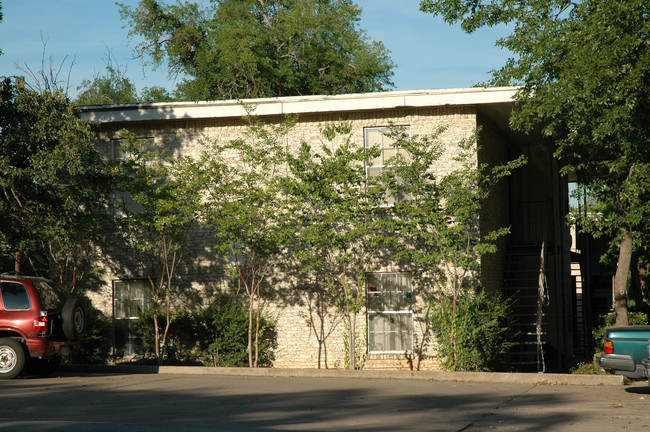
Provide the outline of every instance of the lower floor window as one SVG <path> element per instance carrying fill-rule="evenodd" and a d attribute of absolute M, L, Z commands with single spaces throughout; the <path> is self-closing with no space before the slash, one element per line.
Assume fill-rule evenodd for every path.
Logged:
<path fill-rule="evenodd" d="M 144 354 L 142 341 L 136 332 L 135 328 L 137 321 L 142 313 L 150 309 L 150 299 L 151 295 L 148 280 L 122 280 L 113 282 L 114 335 L 114 353 L 119 357 L 123 357 Z"/>
<path fill-rule="evenodd" d="M 411 278 L 411 273 L 371 273 L 366 275 L 367 289 L 368 349 L 370 353 L 409 352 L 413 350 L 413 324 Z"/>

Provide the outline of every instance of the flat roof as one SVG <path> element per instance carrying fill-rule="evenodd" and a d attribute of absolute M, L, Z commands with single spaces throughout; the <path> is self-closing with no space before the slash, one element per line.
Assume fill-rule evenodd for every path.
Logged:
<path fill-rule="evenodd" d="M 179 102 L 92 106 L 81 107 L 81 119 L 102 123 L 152 121 L 163 120 L 241 117 L 247 114 L 244 105 L 254 105 L 254 115 L 262 116 L 313 113 L 362 111 L 400 108 L 496 104 L 505 103 L 513 103 L 518 87 L 478 87 L 472 88 L 430 90 L 398 91 L 337 95 L 296 96 L 238 100 L 191 102 Z"/>

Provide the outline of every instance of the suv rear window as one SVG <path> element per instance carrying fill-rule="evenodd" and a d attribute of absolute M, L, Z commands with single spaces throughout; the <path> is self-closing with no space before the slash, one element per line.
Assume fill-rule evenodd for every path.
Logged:
<path fill-rule="evenodd" d="M 0 296 L 2 299 L 4 309 L 8 311 L 18 311 L 29 310 L 31 306 L 27 291 L 24 285 L 16 282 L 0 282 Z"/>

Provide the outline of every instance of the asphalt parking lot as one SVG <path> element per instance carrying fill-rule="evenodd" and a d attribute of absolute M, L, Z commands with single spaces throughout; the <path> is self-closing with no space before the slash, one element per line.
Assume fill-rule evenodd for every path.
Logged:
<path fill-rule="evenodd" d="M 404 379 L 387 375 L 380 377 L 358 375 L 266 376 L 220 374 L 139 372 L 135 373 L 104 373 L 65 369 L 50 378 L 25 378 L 0 382 L 0 430 L 53 431 L 247 431 L 254 430 L 287 431 L 569 431 L 573 432 L 622 430 L 637 431 L 650 430 L 650 393 L 646 381 L 627 386 L 597 382 L 592 385 L 559 384 L 545 378 L 535 382 L 525 379 L 508 382 L 475 382 L 431 379 L 425 376 L 417 379 Z"/>

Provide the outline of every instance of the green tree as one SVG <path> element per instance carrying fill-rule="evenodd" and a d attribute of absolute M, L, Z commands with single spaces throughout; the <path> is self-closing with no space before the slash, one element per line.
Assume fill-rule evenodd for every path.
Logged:
<path fill-rule="evenodd" d="M 168 92 L 164 87 L 159 86 L 145 87 L 140 96 L 138 96 L 136 87 L 131 79 L 127 76 L 125 68 L 115 62 L 111 51 L 109 50 L 105 58 L 106 67 L 104 75 L 96 74 L 91 81 L 87 79 L 82 81 L 81 85 L 77 87 L 79 93 L 75 101 L 78 105 L 86 106 L 93 105 L 105 105 L 162 102 L 174 101 L 175 97 Z"/>
<path fill-rule="evenodd" d="M 460 23 L 464 31 L 471 32 L 481 27 L 502 24 L 510 24 L 513 32 L 496 43 L 515 54 L 503 67 L 495 71 L 493 84 L 521 84 L 517 99 L 518 109 L 513 113 L 512 124 L 516 129 L 527 131 L 538 128 L 554 142 L 556 155 L 563 165 L 564 173 L 573 171 L 599 205 L 581 221 L 586 229 L 597 235 L 606 235 L 613 239 L 611 245 L 619 254 L 614 284 L 617 325 L 627 324 L 626 290 L 632 252 L 638 243 L 650 210 L 647 183 L 650 166 L 650 149 L 648 145 L 650 126 L 650 43 L 647 38 L 650 31 L 650 3 L 645 0 L 587 0 L 576 2 L 561 0 L 537 1 L 481 0 L 425 0 L 420 3 L 422 11 L 440 15 L 449 23 Z"/>
<path fill-rule="evenodd" d="M 104 105 L 138 103 L 137 91 L 133 83 L 124 73 L 120 68 L 107 65 L 105 76 L 96 75 L 92 80 L 83 80 L 81 84 L 77 89 L 80 92 L 75 101 L 79 105 Z"/>
<path fill-rule="evenodd" d="M 231 99 L 316 94 L 335 94 L 384 90 L 392 86 L 391 78 L 394 65 L 389 58 L 388 52 L 381 43 L 371 41 L 358 24 L 361 10 L 351 0 L 216 0 L 201 3 L 185 2 L 169 5 L 157 0 L 141 0 L 135 8 L 120 3 L 120 14 L 130 27 L 129 36 L 144 39 L 136 48 L 138 55 L 148 57 L 155 68 L 165 63 L 171 74 L 186 77 L 176 90 L 187 100 Z"/>
<path fill-rule="evenodd" d="M 175 101 L 176 97 L 170 93 L 167 89 L 161 86 L 153 86 L 149 87 L 144 87 L 141 92 L 139 99 L 140 102 L 145 103 L 168 102 Z"/>
<path fill-rule="evenodd" d="M 382 226 L 385 242 L 393 246 L 395 260 L 408 262 L 420 282 L 420 293 L 433 309 L 434 329 L 446 355 L 445 366 L 451 369 L 484 368 L 495 363 L 492 358 L 479 359 L 480 355 L 494 355 L 505 350 L 503 342 L 492 351 L 476 349 L 475 344 L 493 343 L 500 338 L 505 343 L 505 307 L 488 309 L 488 305 L 500 303 L 492 300 L 498 293 L 484 293 L 479 280 L 481 256 L 496 251 L 496 240 L 509 232 L 507 226 L 487 232 L 481 229 L 479 217 L 481 208 L 497 181 L 525 163 L 525 158 L 521 157 L 501 165 L 491 166 L 479 164 L 476 136 L 458 143 L 459 152 L 454 158 L 456 168 L 448 172 L 438 172 L 431 167 L 437 166 L 446 149 L 439 137 L 444 128 L 431 136 L 410 136 L 407 131 L 394 127 L 388 134 L 400 151 L 387 162 L 381 177 L 387 189 L 404 198 L 395 202 L 391 211 L 378 221 Z M 497 314 L 487 318 L 494 326 L 489 329 L 475 327 L 471 324 L 482 324 L 489 309 Z M 479 338 L 495 330 L 501 330 L 490 340 L 471 340 L 472 335 Z M 472 300 L 477 302 L 472 310 Z M 474 313 L 473 318 L 464 314 Z"/>
<path fill-rule="evenodd" d="M 377 254 L 377 239 L 375 226 L 376 217 L 384 211 L 382 205 L 387 192 L 371 178 L 366 178 L 365 163 L 380 151 L 376 148 L 366 149 L 353 141 L 349 124 L 344 123 L 326 127 L 323 131 L 323 143 L 316 149 L 304 142 L 296 156 L 288 155 L 289 176 L 285 185 L 287 193 L 292 199 L 291 213 L 295 219 L 294 223 L 295 235 L 292 249 L 306 272 L 313 272 L 332 296 L 346 326 L 347 334 L 346 357 L 350 370 L 363 366 L 357 362 L 358 352 L 356 327 L 358 315 L 366 304 L 365 275 Z"/>
<path fill-rule="evenodd" d="M 288 235 L 286 220 L 285 199 L 279 186 L 280 171 L 284 150 L 283 141 L 293 121 L 289 119 L 276 126 L 263 125 L 252 115 L 245 117 L 247 129 L 243 137 L 222 145 L 217 142 L 207 143 L 208 149 L 194 167 L 198 184 L 202 185 L 203 198 L 200 213 L 200 221 L 213 230 L 217 242 L 216 249 L 229 258 L 235 278 L 248 296 L 249 316 L 248 341 L 248 358 L 250 367 L 257 367 L 259 362 L 260 329 L 262 289 L 274 258 L 281 254 Z"/>
<path fill-rule="evenodd" d="M 67 297 L 94 270 L 90 264 L 106 214 L 107 200 L 113 184 L 110 166 L 95 148 L 91 124 L 79 119 L 79 111 L 61 90 L 38 92 L 25 87 L 21 82 L 17 86 L 11 79 L 3 79 L 0 92 L 0 254 L 30 265 L 35 272 L 53 273 L 57 280 L 57 292 L 61 298 Z"/>
<path fill-rule="evenodd" d="M 120 190 L 126 193 L 121 201 L 122 229 L 120 233 L 126 245 L 132 248 L 146 272 L 151 289 L 153 305 L 152 311 L 155 341 L 155 355 L 161 365 L 163 360 L 167 338 L 172 319 L 173 300 L 179 289 L 177 268 L 187 253 L 187 234 L 193 224 L 196 204 L 200 199 L 198 189 L 185 169 L 185 159 L 165 158 L 163 154 L 152 149 L 147 142 L 138 140 L 131 132 L 123 130 L 123 149 L 125 156 L 121 161 L 121 177 Z M 164 328 L 160 327 L 158 317 L 164 317 Z"/>

